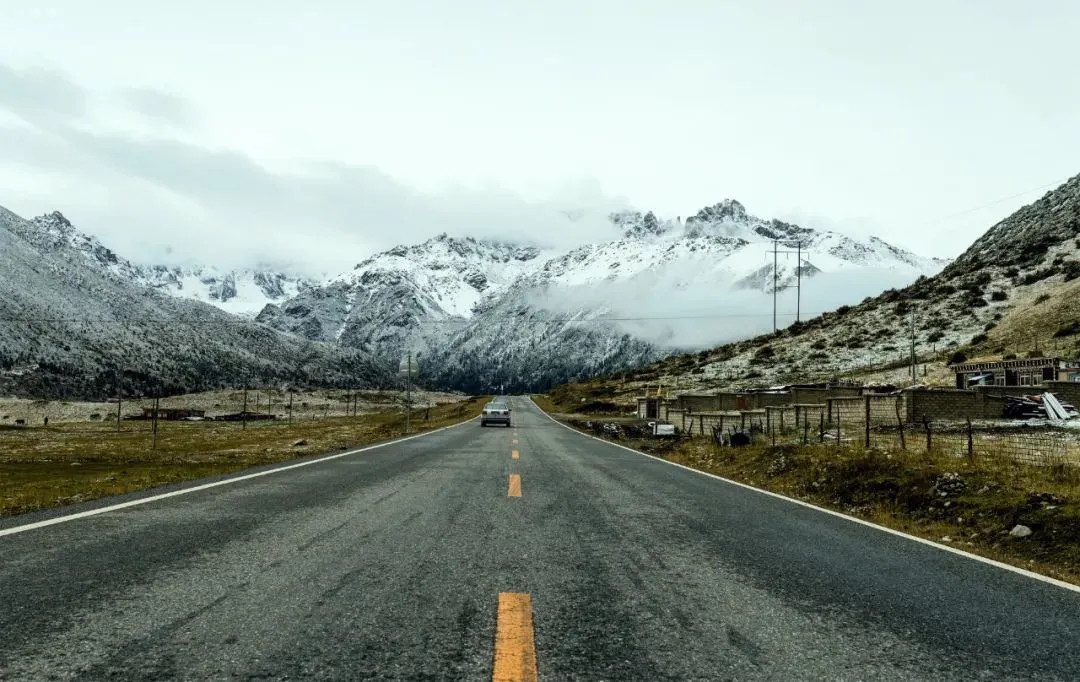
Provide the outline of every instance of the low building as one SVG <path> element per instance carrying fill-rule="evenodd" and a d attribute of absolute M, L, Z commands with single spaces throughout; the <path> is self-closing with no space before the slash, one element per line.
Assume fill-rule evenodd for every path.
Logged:
<path fill-rule="evenodd" d="M 1039 386 L 1048 381 L 1061 381 L 1080 382 L 1080 363 L 1055 356 L 1048 357 L 1014 359 L 994 361 L 977 361 L 960 363 L 950 366 L 956 377 L 956 388 L 964 389 L 976 386 Z"/>
<path fill-rule="evenodd" d="M 158 420 L 171 420 L 200 419 L 205 417 L 205 411 L 201 410 L 185 408 L 156 408 Z M 155 408 L 151 407 L 147 407 L 142 409 L 143 413 L 139 419 L 152 420 L 155 415 Z"/>

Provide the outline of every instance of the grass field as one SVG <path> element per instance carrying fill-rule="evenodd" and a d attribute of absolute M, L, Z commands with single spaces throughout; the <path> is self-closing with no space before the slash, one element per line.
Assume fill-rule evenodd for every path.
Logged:
<path fill-rule="evenodd" d="M 669 440 L 657 439 L 622 441 L 623 444 L 690 467 L 835 510 L 882 525 L 1080 585 L 1080 468 L 1074 465 L 1034 466 L 988 455 L 966 458 L 946 454 L 830 445 L 754 445 L 742 448 L 722 447 L 705 438 Z M 587 420 L 612 421 L 607 415 L 569 414 L 574 404 L 539 395 L 533 399 L 544 410 L 581 429 Z M 1019 524 L 1033 531 L 1026 537 L 1013 537 L 1009 532 Z"/>
<path fill-rule="evenodd" d="M 149 421 L 124 422 L 118 433 L 115 422 L 66 422 L 43 427 L 0 426 L 0 516 L 6 516 L 235 471 L 251 466 L 269 464 L 384 441 L 404 434 L 406 415 L 396 410 L 365 414 L 302 420 L 251 422 L 245 427 L 239 422 L 159 422 L 156 443 Z M 478 416 L 486 399 L 478 398 L 433 406 L 428 409 L 414 409 L 411 420 L 413 432 L 427 431 Z"/>

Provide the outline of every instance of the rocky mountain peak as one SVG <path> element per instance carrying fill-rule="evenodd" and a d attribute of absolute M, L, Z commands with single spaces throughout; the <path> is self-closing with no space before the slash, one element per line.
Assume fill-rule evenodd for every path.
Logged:
<path fill-rule="evenodd" d="M 703 208 L 695 215 L 687 218 L 686 223 L 688 227 L 695 224 L 713 224 L 723 222 L 745 222 L 750 218 L 743 204 L 733 199 L 726 199 L 716 204 Z"/>
<path fill-rule="evenodd" d="M 653 236 L 662 234 L 669 230 L 670 225 L 659 220 L 652 211 L 642 214 L 641 212 L 628 210 L 610 214 L 609 219 L 616 227 L 622 231 L 624 238 L 636 238 Z"/>

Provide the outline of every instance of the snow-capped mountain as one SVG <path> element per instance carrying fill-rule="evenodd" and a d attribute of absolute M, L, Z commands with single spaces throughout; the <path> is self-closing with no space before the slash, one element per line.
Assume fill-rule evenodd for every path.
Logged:
<path fill-rule="evenodd" d="M 652 298 L 665 295 L 655 289 L 712 291 L 718 295 L 738 289 L 771 292 L 773 285 L 773 258 L 766 253 L 776 244 L 781 250 L 802 250 L 802 276 L 809 279 L 821 273 L 890 270 L 907 282 L 940 269 L 945 263 L 920 257 L 875 238 L 863 240 L 750 216 L 738 201 L 728 200 L 704 209 L 684 222 L 658 219 L 654 214 L 628 211 L 610 215 L 611 223 L 621 236 L 611 241 L 581 246 L 566 253 L 545 252 L 534 246 L 441 236 L 414 246 L 399 246 L 370 258 L 352 270 L 279 305 L 269 306 L 256 318 L 286 331 L 362 349 L 391 364 L 408 349 L 420 352 L 422 372 L 443 384 L 477 391 L 501 384 L 515 390 L 535 388 L 601 371 L 613 371 L 669 352 L 604 317 L 616 310 L 632 310 L 645 289 Z M 783 288 L 797 275 L 797 259 L 777 259 L 777 280 Z M 879 292 L 871 281 L 845 292 L 852 302 Z"/>
<path fill-rule="evenodd" d="M 623 238 L 611 242 L 582 246 L 559 258 L 551 260 L 540 270 L 537 283 L 576 286 L 605 281 L 627 280 L 643 273 L 677 269 L 683 273 L 682 283 L 728 281 L 738 286 L 771 291 L 773 284 L 773 259 L 768 253 L 776 239 L 778 248 L 788 252 L 802 251 L 804 278 L 820 273 L 867 268 L 898 270 L 911 273 L 911 279 L 940 270 L 946 262 L 918 256 L 874 237 L 861 241 L 830 231 L 818 231 L 774 220 L 768 221 L 749 215 L 739 201 L 727 200 L 699 212 L 685 221 L 660 221 L 651 213 L 625 212 L 611 215 L 612 222 L 623 231 Z M 777 260 L 777 271 L 780 287 L 787 286 L 797 276 L 795 252 Z"/>
<path fill-rule="evenodd" d="M 378 368 L 360 351 L 300 339 L 226 313 L 210 305 L 169 296 L 145 284 L 140 269 L 117 256 L 94 239 L 78 232 L 59 213 L 28 221 L 0 207 L 0 393 L 16 392 L 37 396 L 100 397 L 113 394 L 118 369 L 123 367 L 125 392 L 172 393 L 253 382 L 360 385 L 381 379 Z"/>
<path fill-rule="evenodd" d="M 209 303 L 227 312 L 246 317 L 253 318 L 269 304 L 278 303 L 296 296 L 305 289 L 317 284 L 318 280 L 295 274 L 288 273 L 268 267 L 223 269 L 213 266 L 177 266 L 153 265 L 140 267 L 141 280 L 146 285 L 163 291 L 177 297 Z"/>
<path fill-rule="evenodd" d="M 121 257 L 105 246 L 95 237 L 79 231 L 58 211 L 29 220 L 12 221 L 9 229 L 41 251 L 47 253 L 72 252 L 86 265 L 138 286 L 150 287 L 181 298 L 209 303 L 227 312 L 252 318 L 268 304 L 276 303 L 295 296 L 304 288 L 315 284 L 316 280 L 270 267 L 226 269 L 213 266 L 153 265 L 138 264 Z"/>
<path fill-rule="evenodd" d="M 396 363 L 408 348 L 419 352 L 453 333 L 454 323 L 469 319 L 481 301 L 496 297 L 521 276 L 536 269 L 544 260 L 540 249 L 529 246 L 455 238 L 443 234 L 417 245 L 396 247 L 359 263 L 355 268 L 317 287 L 308 288 L 281 306 L 268 305 L 256 319 L 278 328 L 318 340 L 331 341 L 368 351 L 388 363 Z"/>

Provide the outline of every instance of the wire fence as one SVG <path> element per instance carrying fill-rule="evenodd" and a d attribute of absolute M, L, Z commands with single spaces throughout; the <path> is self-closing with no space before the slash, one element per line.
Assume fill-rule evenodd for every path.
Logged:
<path fill-rule="evenodd" d="M 816 424 L 809 420 L 782 426 L 767 424 L 764 420 L 752 422 L 748 425 L 712 426 L 707 433 L 686 433 L 690 437 L 707 436 L 721 446 L 736 446 L 754 443 L 776 445 L 789 444 L 902 451 L 966 458 L 985 458 L 1014 463 L 1043 466 L 1080 465 L 1080 431 L 1047 425 L 1040 426 L 977 424 L 971 422 L 925 421 L 915 424 L 906 424 L 900 419 L 894 424 L 845 422 L 838 420 L 827 420 L 820 414 Z"/>
<path fill-rule="evenodd" d="M 222 432 L 260 427 L 314 424 L 384 412 L 408 413 L 412 421 L 419 424 L 430 418 L 432 409 L 440 404 L 460 400 L 461 396 L 415 391 L 408 395 L 403 391 L 329 389 L 295 391 L 272 388 L 240 388 L 158 398 L 124 396 L 97 401 L 9 398 L 0 398 L 0 431 L 17 432 L 56 432 L 60 434 L 143 434 L 155 448 L 158 434 L 191 429 Z"/>

